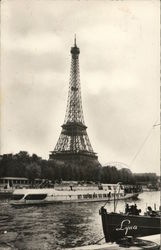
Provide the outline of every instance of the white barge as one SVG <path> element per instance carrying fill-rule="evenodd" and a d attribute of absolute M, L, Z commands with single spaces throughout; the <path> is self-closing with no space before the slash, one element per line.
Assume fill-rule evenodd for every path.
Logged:
<path fill-rule="evenodd" d="M 82 185 L 72 186 L 72 185 L 64 187 L 65 186 L 57 186 L 53 188 L 31 188 L 15 189 L 15 191 L 14 191 L 11 199 L 10 204 L 15 206 L 24 205 L 48 204 L 55 203 L 63 203 L 80 202 L 84 202 L 111 201 L 115 199 L 120 200 L 122 200 L 132 198 L 136 198 L 140 194 L 137 192 L 125 193 L 124 187 L 123 185 L 113 184 L 100 184 L 102 185 L 98 185 L 88 186 L 89 185 L 83 186 Z"/>

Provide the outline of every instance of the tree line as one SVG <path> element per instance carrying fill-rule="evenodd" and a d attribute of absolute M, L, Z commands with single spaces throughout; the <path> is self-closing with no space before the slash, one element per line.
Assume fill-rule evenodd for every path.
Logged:
<path fill-rule="evenodd" d="M 114 166 L 106 166 L 102 167 L 96 164 L 89 160 L 85 160 L 76 162 L 63 162 L 56 160 L 45 160 L 35 154 L 30 155 L 25 151 L 21 151 L 16 154 L 5 154 L 0 156 L 0 177 L 25 177 L 33 181 L 33 180 L 37 178 L 48 179 L 59 182 L 63 180 L 66 181 L 89 181 L 107 183 L 114 183 L 121 182 L 124 184 L 135 184 L 138 182 L 151 182 L 155 183 L 158 178 L 155 173 L 134 174 L 127 168 L 118 169 Z"/>

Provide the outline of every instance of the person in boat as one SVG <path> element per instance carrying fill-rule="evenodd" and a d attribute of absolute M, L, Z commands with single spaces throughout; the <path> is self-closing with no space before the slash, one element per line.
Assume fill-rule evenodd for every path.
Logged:
<path fill-rule="evenodd" d="M 150 216 L 157 216 L 158 214 L 156 211 L 152 210 L 152 209 L 149 205 L 148 207 L 147 210 L 148 208 L 147 214 Z"/>
<path fill-rule="evenodd" d="M 125 210 L 125 214 L 128 214 L 129 212 L 129 204 L 126 204 Z"/>
<path fill-rule="evenodd" d="M 141 213 L 141 209 L 137 209 L 137 205 L 135 203 L 134 207 L 134 211 L 135 215 L 139 215 Z"/>
<path fill-rule="evenodd" d="M 137 209 L 137 205 L 135 204 L 136 205 L 131 205 L 130 208 L 128 204 L 126 204 L 125 212 L 126 214 L 135 215 L 139 215 L 141 213 L 141 209 Z"/>

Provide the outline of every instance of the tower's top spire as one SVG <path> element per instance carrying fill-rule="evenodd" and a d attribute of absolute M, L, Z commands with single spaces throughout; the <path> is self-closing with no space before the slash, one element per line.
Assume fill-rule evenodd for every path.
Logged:
<path fill-rule="evenodd" d="M 75 46 L 71 47 L 71 50 L 72 58 L 76 58 L 74 59 L 78 58 L 78 56 L 80 52 L 79 48 L 77 47 L 76 40 L 76 35 L 75 33 L 74 40 L 74 45 Z"/>
<path fill-rule="evenodd" d="M 74 46 L 77 47 L 76 42 L 76 33 L 75 35 L 74 42 Z"/>

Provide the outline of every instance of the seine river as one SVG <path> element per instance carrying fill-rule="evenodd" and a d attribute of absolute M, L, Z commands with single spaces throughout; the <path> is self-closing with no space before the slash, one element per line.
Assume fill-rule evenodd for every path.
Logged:
<path fill-rule="evenodd" d="M 99 214 L 99 210 L 102 205 L 104 205 L 105 202 L 60 204 L 59 205 L 37 206 L 18 208 L 14 208 L 9 205 L 7 201 L 0 200 L 0 249 L 39 250 L 55 250 L 90 244 L 93 244 L 103 237 L 101 218 Z M 136 202 L 139 209 L 140 207 L 143 212 L 148 204 L 153 207 L 155 202 L 157 205 L 157 209 L 160 204 L 160 192 L 145 192 L 141 194 Z M 124 211 L 125 201 L 118 201 L 117 211 Z M 113 210 L 113 202 L 106 204 L 106 208 L 109 212 Z M 134 204 L 134 201 L 127 201 L 131 204 Z"/>

